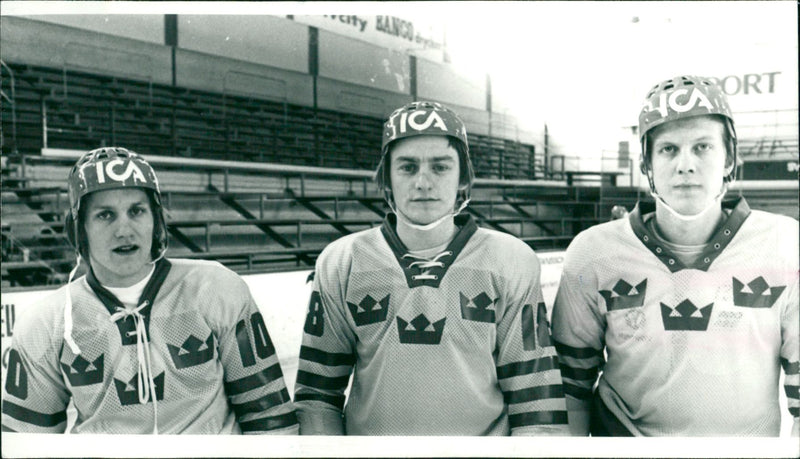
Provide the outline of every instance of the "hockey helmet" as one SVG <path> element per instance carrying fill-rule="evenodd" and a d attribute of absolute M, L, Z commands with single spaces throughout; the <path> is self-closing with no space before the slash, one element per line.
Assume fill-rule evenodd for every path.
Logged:
<path fill-rule="evenodd" d="M 737 163 L 737 140 L 732 113 L 726 96 L 721 87 L 709 78 L 694 76 L 678 76 L 671 79 L 663 81 L 652 88 L 647 95 L 639 116 L 639 132 L 642 149 L 642 155 L 640 166 L 642 173 L 646 175 L 650 184 L 651 190 L 655 191 L 652 176 L 648 147 L 649 133 L 655 128 L 668 122 L 686 118 L 707 115 L 716 115 L 724 122 L 728 136 L 728 154 L 732 157 L 733 167 L 730 173 L 723 179 L 727 182 L 731 182 L 735 179 Z"/>
<path fill-rule="evenodd" d="M 71 170 L 68 179 L 68 192 L 70 208 L 65 223 L 68 239 L 83 258 L 88 259 L 88 247 L 84 247 L 80 240 L 85 240 L 85 234 L 80 221 L 80 209 L 84 196 L 99 191 L 124 188 L 140 188 L 145 190 L 151 200 L 154 224 L 151 254 L 154 260 L 163 255 L 167 247 L 167 236 L 165 219 L 158 180 L 153 169 L 146 160 L 133 151 L 120 147 L 106 147 L 90 151 L 81 156 Z"/>
<path fill-rule="evenodd" d="M 376 181 L 380 189 L 384 190 L 389 187 L 390 181 L 389 169 L 386 165 L 388 152 L 392 143 L 398 140 L 410 137 L 426 135 L 445 136 L 455 139 L 459 156 L 460 175 L 459 180 L 460 185 L 466 187 L 467 198 L 475 177 L 469 154 L 467 135 L 465 124 L 453 110 L 437 102 L 425 101 L 414 101 L 395 110 L 384 124 L 383 131 L 380 163 L 376 172 Z"/>

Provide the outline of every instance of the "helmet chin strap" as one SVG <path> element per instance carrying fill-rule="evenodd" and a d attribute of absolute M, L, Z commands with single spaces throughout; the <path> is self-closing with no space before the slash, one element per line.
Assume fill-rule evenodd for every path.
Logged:
<path fill-rule="evenodd" d="M 456 211 L 449 213 L 430 223 L 429 224 L 421 225 L 413 223 L 402 213 L 395 206 L 391 200 L 387 203 L 397 217 L 399 221 L 403 222 L 406 225 L 414 229 L 422 231 L 428 231 L 432 230 L 449 218 L 453 218 L 466 208 L 471 198 L 467 198 L 459 207 Z"/>
<path fill-rule="evenodd" d="M 723 183 L 721 191 L 714 199 L 711 203 L 698 213 L 693 215 L 689 215 L 681 214 L 672 207 L 653 189 L 651 189 L 650 193 L 653 198 L 661 202 L 662 205 L 676 218 L 685 222 L 689 222 L 697 220 L 701 218 L 714 208 L 718 208 L 723 198 L 727 191 L 727 183 Z"/>

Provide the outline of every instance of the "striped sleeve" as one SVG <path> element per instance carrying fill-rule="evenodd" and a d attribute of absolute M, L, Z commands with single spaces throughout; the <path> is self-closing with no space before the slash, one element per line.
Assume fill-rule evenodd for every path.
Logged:
<path fill-rule="evenodd" d="M 57 329 L 46 315 L 53 310 L 37 308 L 30 311 L 15 324 L 13 342 L 8 353 L 8 366 L 4 375 L 5 379 L 2 392 L 2 430 L 8 432 L 43 433 L 64 433 L 67 426 L 67 417 L 66 410 L 70 395 L 61 374 L 59 363 L 59 350 L 53 337 L 60 337 L 63 329 Z"/>
<path fill-rule="evenodd" d="M 506 295 L 505 310 L 497 325 L 497 378 L 508 408 L 508 417 L 512 435 L 568 435 L 567 414 L 561 376 L 558 366 L 558 359 L 552 342 L 540 285 L 538 260 L 534 255 L 530 260 L 531 277 L 524 280 L 521 288 L 510 288 Z"/>
<path fill-rule="evenodd" d="M 226 295 L 231 302 L 229 306 L 239 311 L 235 324 L 227 324 L 219 338 L 219 351 L 225 374 L 224 388 L 241 430 L 243 434 L 296 434 L 299 428 L 295 410 L 285 383 L 278 359 L 264 320 L 244 281 L 234 288 L 226 289 Z"/>
<path fill-rule="evenodd" d="M 800 315 L 798 311 L 798 297 L 800 293 L 798 286 L 797 272 L 796 267 L 794 271 L 795 278 L 792 286 L 785 291 L 783 298 L 787 299 L 781 319 L 781 332 L 782 340 L 780 360 L 785 375 L 784 384 L 784 390 L 787 397 L 787 404 L 789 412 L 794 419 L 796 426 L 800 420 L 800 397 L 798 393 L 800 388 Z"/>
<path fill-rule="evenodd" d="M 566 254 L 564 266 L 553 308 L 552 319 L 552 327 L 553 337 L 558 355 L 569 415 L 570 428 L 573 434 L 588 436 L 592 394 L 592 389 L 604 362 L 603 356 L 605 325 L 593 295 L 597 290 L 596 281 L 591 273 L 579 271 L 591 265 L 587 260 L 578 259 L 574 245 L 580 240 L 576 238 Z"/>
<path fill-rule="evenodd" d="M 343 287 L 340 283 L 338 265 L 344 260 L 326 257 L 324 252 L 317 264 L 313 290 L 309 300 L 308 311 L 304 327 L 295 391 L 295 400 L 302 435 L 344 435 L 343 413 L 345 395 L 356 360 L 355 349 L 355 334 L 345 317 L 342 295 Z M 335 266 L 327 266 L 328 260 Z"/>

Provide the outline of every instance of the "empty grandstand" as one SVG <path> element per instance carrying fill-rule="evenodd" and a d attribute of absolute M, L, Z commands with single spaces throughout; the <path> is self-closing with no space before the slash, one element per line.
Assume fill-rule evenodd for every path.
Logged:
<path fill-rule="evenodd" d="M 70 166 L 81 152 L 101 146 L 121 145 L 145 155 L 159 171 L 169 216 L 170 256 L 216 259 L 242 273 L 311 268 L 322 247 L 340 236 L 379 224 L 387 209 L 371 178 L 377 164 L 382 119 L 398 104 L 421 98 L 438 100 L 455 108 L 465 119 L 478 182 L 468 211 L 484 226 L 515 235 L 538 250 L 563 249 L 580 230 L 609 219 L 614 204 L 630 208 L 646 195 L 639 186 L 637 159 L 617 151 L 592 168 L 576 166 L 582 160 L 550 149 L 546 127 L 524 125 L 495 105 L 490 77 L 458 74 L 447 62 L 346 36 L 289 17 L 263 16 L 246 19 L 240 16 L 155 15 L 136 17 L 133 26 L 102 25 L 96 17 L 2 16 L 2 288 L 63 284 L 75 258 L 62 231 L 67 202 L 65 180 Z M 770 182 L 771 167 L 797 163 L 796 110 L 779 110 L 748 116 L 741 129 L 744 180 L 753 177 L 760 181 L 730 190 L 751 197 L 751 204 L 797 217 L 796 168 Z M 254 48 L 255 30 L 267 41 Z"/>

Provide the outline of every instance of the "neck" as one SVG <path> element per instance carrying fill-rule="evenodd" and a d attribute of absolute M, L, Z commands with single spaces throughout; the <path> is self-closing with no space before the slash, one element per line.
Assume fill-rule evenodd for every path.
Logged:
<path fill-rule="evenodd" d="M 456 226 L 452 217 L 443 221 L 435 227 L 426 231 L 411 227 L 401 219 L 397 219 L 396 231 L 399 238 L 408 249 L 412 251 L 424 250 L 444 244 L 450 241 L 453 237 L 456 231 Z"/>
<path fill-rule="evenodd" d="M 712 237 L 725 217 L 720 205 L 710 210 L 700 217 L 694 220 L 686 221 L 681 220 L 675 216 L 665 208 L 664 204 L 657 199 L 656 206 L 655 222 L 661 236 L 668 241 L 676 244 L 685 245 L 699 245 L 708 242 Z"/>

